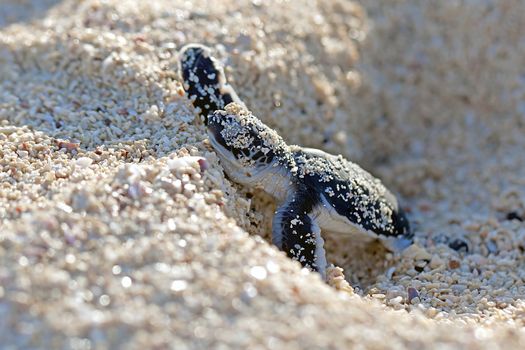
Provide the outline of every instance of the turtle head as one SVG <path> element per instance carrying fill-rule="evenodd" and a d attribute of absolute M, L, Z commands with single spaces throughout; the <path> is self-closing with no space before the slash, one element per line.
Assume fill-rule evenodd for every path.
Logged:
<path fill-rule="evenodd" d="M 209 138 L 212 145 L 217 153 L 226 172 L 234 181 L 244 184 L 251 184 L 261 179 L 268 171 L 277 170 L 278 159 L 286 146 L 276 132 L 265 125 L 248 111 L 238 104 L 231 103 L 222 110 L 215 111 L 207 117 L 207 126 Z"/>

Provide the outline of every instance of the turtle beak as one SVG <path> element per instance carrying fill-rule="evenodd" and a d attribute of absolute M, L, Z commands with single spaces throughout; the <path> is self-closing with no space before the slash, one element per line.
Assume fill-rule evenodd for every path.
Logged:
<path fill-rule="evenodd" d="M 220 132 L 222 128 L 212 127 L 208 126 L 208 136 L 212 145 L 216 152 L 231 161 L 235 159 L 234 153 L 231 149 L 226 143 L 223 137 Z"/>
<path fill-rule="evenodd" d="M 228 149 L 226 142 L 221 134 L 222 129 L 223 131 L 223 126 L 219 123 L 215 122 L 213 118 L 208 117 L 208 121 L 207 128 L 208 136 L 223 147 L 227 149 Z"/>

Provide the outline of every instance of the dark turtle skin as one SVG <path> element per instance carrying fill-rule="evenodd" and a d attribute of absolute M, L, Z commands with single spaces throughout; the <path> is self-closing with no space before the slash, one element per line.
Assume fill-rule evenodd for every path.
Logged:
<path fill-rule="evenodd" d="M 217 110 L 223 110 L 225 106 L 232 102 L 242 103 L 233 89 L 227 84 L 222 66 L 219 61 L 211 55 L 211 50 L 203 45 L 195 44 L 191 44 L 186 46 L 181 50 L 183 59 L 180 62 L 185 91 L 193 100 L 193 106 L 200 108 L 200 114 L 205 117 Z M 204 122 L 207 123 L 207 117 Z"/>
<path fill-rule="evenodd" d="M 408 221 L 395 196 L 377 179 L 357 165 L 339 156 L 331 155 L 319 150 L 287 145 L 280 136 L 248 111 L 231 86 L 227 83 L 222 66 L 212 55 L 208 47 L 191 43 L 180 50 L 181 72 L 187 94 L 204 117 L 211 143 L 217 153 L 227 175 L 234 181 L 246 186 L 259 187 L 276 199 L 279 205 L 274 217 L 272 227 L 272 242 L 293 259 L 298 261 L 305 267 L 318 272 L 325 278 L 327 265 L 321 231 L 350 236 L 364 240 L 381 239 L 390 250 L 401 250 L 412 243 L 413 236 Z"/>

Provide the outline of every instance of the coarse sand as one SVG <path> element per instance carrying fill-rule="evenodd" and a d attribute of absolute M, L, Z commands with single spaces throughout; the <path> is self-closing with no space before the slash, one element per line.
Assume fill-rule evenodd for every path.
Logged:
<path fill-rule="evenodd" d="M 518 0 L 466 1 L 242 1 L 94 0 L 32 1 L 0 0 L 0 348 L 113 349 L 175 348 L 180 349 L 272 348 L 279 349 L 359 348 L 520 349 L 525 348 L 525 35 L 525 2 Z M 226 66 L 226 72 L 239 95 L 255 115 L 278 132 L 287 143 L 318 148 L 348 157 L 382 179 L 400 198 L 415 231 L 416 243 L 398 256 L 385 251 L 378 243 L 359 247 L 349 238 L 325 237 L 329 261 L 337 265 L 329 271 L 328 285 L 316 274 L 304 270 L 268 243 L 275 203 L 261 193 L 229 182 L 207 140 L 204 127 L 184 93 L 177 70 L 178 49 L 190 41 L 210 45 Z"/>

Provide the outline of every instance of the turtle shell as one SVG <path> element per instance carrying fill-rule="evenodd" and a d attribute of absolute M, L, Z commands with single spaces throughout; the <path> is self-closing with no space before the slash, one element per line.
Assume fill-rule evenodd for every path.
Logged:
<path fill-rule="evenodd" d="M 371 231 L 377 235 L 390 237 L 401 236 L 409 237 L 411 233 L 408 221 L 403 211 L 399 206 L 395 196 L 383 185 L 379 179 L 375 178 L 359 166 L 345 159 L 341 156 L 336 156 L 314 149 L 298 148 L 293 151 L 296 165 L 296 177 L 308 187 L 312 196 L 318 196 L 317 200 L 332 213 L 345 218 L 364 231 Z"/>

